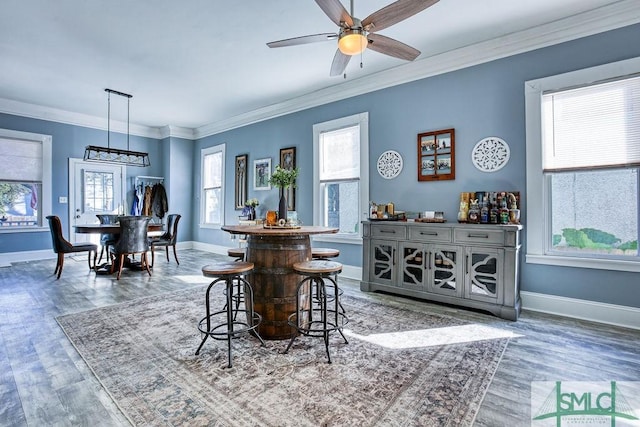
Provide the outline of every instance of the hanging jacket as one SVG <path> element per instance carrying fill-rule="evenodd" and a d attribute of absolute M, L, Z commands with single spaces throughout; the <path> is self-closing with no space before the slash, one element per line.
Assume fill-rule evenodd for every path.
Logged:
<path fill-rule="evenodd" d="M 159 218 L 163 218 L 168 211 L 168 201 L 166 191 L 162 184 L 158 183 L 153 186 L 151 198 L 151 205 L 153 214 Z"/>

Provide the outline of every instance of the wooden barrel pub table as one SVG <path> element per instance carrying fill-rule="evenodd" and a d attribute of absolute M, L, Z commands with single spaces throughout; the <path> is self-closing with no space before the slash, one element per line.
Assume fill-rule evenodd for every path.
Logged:
<path fill-rule="evenodd" d="M 259 327 L 259 333 L 264 339 L 279 340 L 291 338 L 291 329 L 287 322 L 289 315 L 296 311 L 296 288 L 302 277 L 293 271 L 293 263 L 311 260 L 311 252 L 310 235 L 319 234 L 337 233 L 338 229 L 318 226 L 282 227 L 266 228 L 262 225 L 235 225 L 233 226 L 223 226 L 222 230 L 234 234 L 247 235 L 247 246 L 245 260 L 254 263 L 254 271 L 248 275 L 248 280 L 252 285 L 254 293 L 254 310 L 262 315 L 262 322 Z"/>

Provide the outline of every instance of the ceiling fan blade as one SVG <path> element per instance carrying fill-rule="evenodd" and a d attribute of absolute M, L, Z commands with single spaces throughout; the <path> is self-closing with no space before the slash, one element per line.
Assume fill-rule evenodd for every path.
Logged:
<path fill-rule="evenodd" d="M 440 0 L 399 0 L 373 13 L 363 20 L 362 24 L 365 29 L 370 32 L 376 32 L 391 26 L 416 14 L 438 2 Z"/>
<path fill-rule="evenodd" d="M 315 0 L 318 5 L 324 12 L 336 25 L 340 26 L 341 22 L 345 22 L 349 26 L 353 26 L 353 20 L 351 16 L 344 7 L 339 0 Z"/>
<path fill-rule="evenodd" d="M 351 56 L 343 54 L 338 48 L 335 55 L 332 63 L 330 72 L 330 76 L 337 76 L 343 74 L 351 58 Z"/>
<path fill-rule="evenodd" d="M 368 48 L 377 52 L 408 61 L 413 61 L 419 56 L 421 52 L 414 48 L 396 40 L 379 34 L 369 34 L 367 37 L 369 41 Z"/>
<path fill-rule="evenodd" d="M 271 48 L 283 47 L 304 44 L 319 42 L 331 40 L 336 40 L 338 37 L 338 35 L 334 33 L 323 33 L 319 34 L 309 35 L 274 41 L 266 44 Z"/>

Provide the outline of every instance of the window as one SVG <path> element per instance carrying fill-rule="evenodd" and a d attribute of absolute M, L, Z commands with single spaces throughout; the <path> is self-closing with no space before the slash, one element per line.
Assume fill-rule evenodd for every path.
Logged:
<path fill-rule="evenodd" d="M 43 222 L 45 217 L 51 213 L 51 136 L 0 129 L 0 156 L 3 160 L 3 165 L 0 169 L 0 232 L 8 232 L 36 230 L 46 226 Z"/>
<path fill-rule="evenodd" d="M 202 159 L 201 170 L 202 177 L 201 220 L 201 226 L 206 227 L 218 228 L 222 225 L 224 218 L 224 176 L 225 154 L 225 144 L 216 146 L 201 150 L 201 155 Z"/>
<path fill-rule="evenodd" d="M 338 234 L 314 237 L 318 240 L 333 240 L 356 243 L 361 243 L 361 231 L 360 222 L 367 210 L 369 196 L 368 185 L 368 112 L 318 124 L 313 126 L 314 142 L 314 224 L 339 229 Z"/>
<path fill-rule="evenodd" d="M 85 212 L 114 212 L 116 208 L 114 201 L 114 174 L 111 172 L 89 171 L 84 171 L 83 185 L 84 189 L 83 199 Z"/>
<path fill-rule="evenodd" d="M 527 121 L 527 262 L 594 268 L 640 271 L 640 259 L 638 249 L 640 204 L 638 193 L 640 186 L 640 58 L 532 81 L 526 83 Z"/>

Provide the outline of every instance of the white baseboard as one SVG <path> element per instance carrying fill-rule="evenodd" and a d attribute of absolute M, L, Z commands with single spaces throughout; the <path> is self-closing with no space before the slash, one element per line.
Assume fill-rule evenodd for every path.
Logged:
<path fill-rule="evenodd" d="M 522 307 L 523 309 L 601 323 L 636 329 L 640 329 L 640 308 L 610 304 L 557 296 L 552 295 L 521 291 Z"/>
<path fill-rule="evenodd" d="M 28 251 L 14 252 L 0 253 L 0 267 L 10 267 L 12 262 L 19 262 L 34 261 L 48 259 L 53 259 L 58 256 L 50 249 L 48 250 Z"/>

